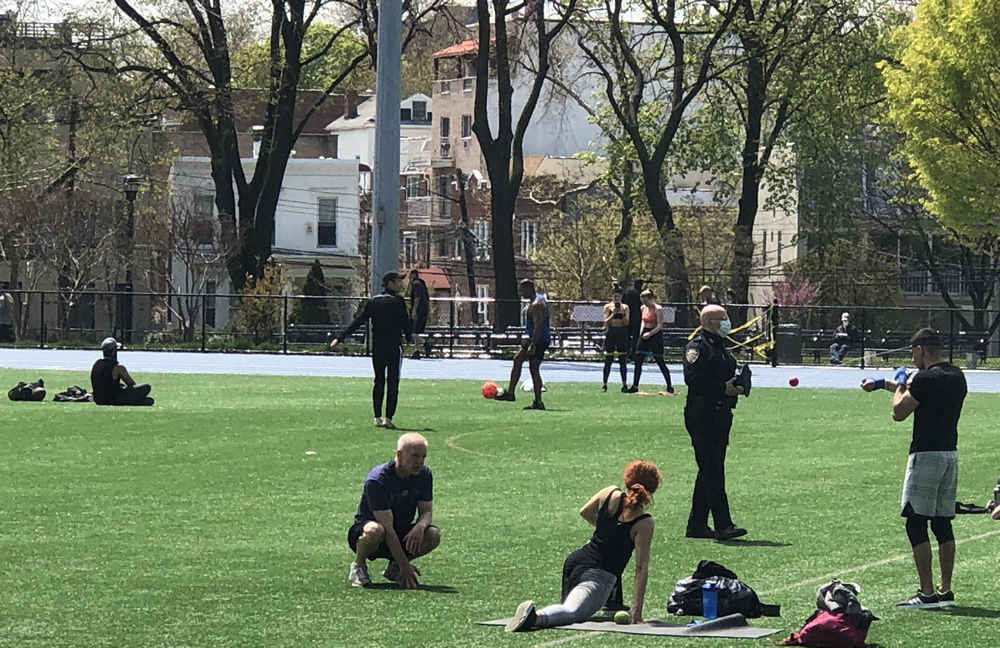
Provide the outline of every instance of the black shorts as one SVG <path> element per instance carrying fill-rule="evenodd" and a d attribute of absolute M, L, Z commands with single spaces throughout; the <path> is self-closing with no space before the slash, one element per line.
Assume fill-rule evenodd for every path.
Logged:
<path fill-rule="evenodd" d="M 662 357 L 664 352 L 663 336 L 662 331 L 651 336 L 647 339 L 643 339 L 640 334 L 637 344 L 636 351 L 636 356 L 640 355 L 658 357 Z"/>
<path fill-rule="evenodd" d="M 528 360 L 543 360 L 545 354 L 551 343 L 539 341 L 534 346 L 534 353 L 528 356 Z M 531 345 L 527 343 L 522 343 L 522 349 L 527 350 Z"/>
<path fill-rule="evenodd" d="M 424 333 L 426 327 L 428 316 L 428 312 L 417 311 L 413 320 L 413 333 L 420 334 Z"/>
<path fill-rule="evenodd" d="M 606 333 L 604 348 L 604 352 L 605 356 L 621 356 L 629 354 L 629 333 L 627 327 L 619 327 L 615 328 L 609 328 Z"/>
<path fill-rule="evenodd" d="M 357 551 L 357 543 L 363 532 L 363 529 L 366 523 L 356 523 L 350 527 L 347 538 L 349 546 L 352 551 Z M 384 540 L 375 551 L 367 557 L 371 560 L 383 558 L 391 561 L 393 558 L 386 542 Z M 404 554 L 409 558 L 412 558 L 412 554 L 406 549 L 403 539 L 414 527 L 416 523 L 407 523 L 404 528 L 397 528 L 396 532 L 403 547 Z M 433 524 L 427 528 L 436 528 Z"/>

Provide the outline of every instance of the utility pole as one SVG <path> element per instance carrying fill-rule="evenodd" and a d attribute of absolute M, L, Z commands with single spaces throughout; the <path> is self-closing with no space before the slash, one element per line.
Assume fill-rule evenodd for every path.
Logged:
<path fill-rule="evenodd" d="M 381 278 L 385 273 L 398 270 L 399 256 L 400 102 L 402 3 L 398 0 L 378 0 L 376 104 L 376 119 L 373 179 L 373 202 L 371 244 L 372 261 L 370 283 L 372 296 L 382 292 Z"/>
<path fill-rule="evenodd" d="M 122 341 L 126 343 L 132 343 L 133 315 L 133 278 L 132 273 L 134 258 L 134 240 L 135 202 L 141 180 L 138 175 L 128 172 L 123 179 L 125 197 L 128 204 L 127 214 L 126 237 L 127 241 L 126 254 L 125 292 L 123 300 L 121 327 L 122 331 Z"/>

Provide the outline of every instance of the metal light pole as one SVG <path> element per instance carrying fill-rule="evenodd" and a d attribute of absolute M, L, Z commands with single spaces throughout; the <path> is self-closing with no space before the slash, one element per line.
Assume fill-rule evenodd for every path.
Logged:
<path fill-rule="evenodd" d="M 401 75 L 401 38 L 402 4 L 399 0 L 378 0 L 378 12 L 375 150 L 373 176 L 373 201 L 371 239 L 371 296 L 382 292 L 381 279 L 384 273 L 397 270 L 399 261 L 400 129 Z"/>
<path fill-rule="evenodd" d="M 128 204 L 127 215 L 126 236 L 127 244 L 126 255 L 125 293 L 122 304 L 122 341 L 126 343 L 132 343 L 133 315 L 133 284 L 132 269 L 134 253 L 134 234 L 135 200 L 137 196 L 141 180 L 139 176 L 129 172 L 124 176 L 123 181 L 125 198 Z"/>

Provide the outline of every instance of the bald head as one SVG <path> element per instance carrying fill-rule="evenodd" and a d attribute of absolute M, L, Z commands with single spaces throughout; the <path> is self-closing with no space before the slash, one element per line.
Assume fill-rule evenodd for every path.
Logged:
<path fill-rule="evenodd" d="M 418 433 L 408 433 L 399 437 L 397 444 L 397 451 L 402 451 L 408 448 L 415 447 L 420 447 L 427 448 L 427 441 L 425 437 Z"/>
<path fill-rule="evenodd" d="M 728 320 L 728 316 L 725 309 L 722 306 L 711 304 L 706 306 L 701 310 L 700 317 L 700 322 L 703 329 L 712 333 L 718 333 L 722 321 Z"/>

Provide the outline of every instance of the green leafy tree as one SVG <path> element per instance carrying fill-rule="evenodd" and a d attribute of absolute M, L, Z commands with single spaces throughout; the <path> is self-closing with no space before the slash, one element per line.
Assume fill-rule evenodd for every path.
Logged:
<path fill-rule="evenodd" d="M 919 183 L 926 192 L 925 205 L 945 226 L 972 238 L 1000 233 L 1000 196 L 996 189 L 996 178 L 1000 176 L 1000 121 L 997 117 L 997 107 L 1000 103 L 1000 87 L 997 83 L 997 67 L 1000 62 L 1000 0 L 923 0 L 917 7 L 915 20 L 899 33 L 900 63 L 883 66 L 890 106 L 890 117 L 906 136 L 904 150 Z"/>
<path fill-rule="evenodd" d="M 240 294 L 241 298 L 240 306 L 232 320 L 232 329 L 239 334 L 249 335 L 255 345 L 274 340 L 282 329 L 284 310 L 283 301 L 280 297 L 287 286 L 288 280 L 283 267 L 270 258 L 265 262 L 261 276 L 247 276 Z"/>
<path fill-rule="evenodd" d="M 315 258 L 305 279 L 302 292 L 305 297 L 296 302 L 296 306 L 292 318 L 295 323 L 302 324 L 330 324 L 331 320 L 328 304 L 325 298 L 328 292 L 322 267 L 319 260 Z"/>

